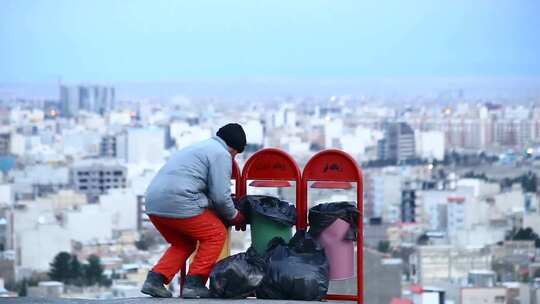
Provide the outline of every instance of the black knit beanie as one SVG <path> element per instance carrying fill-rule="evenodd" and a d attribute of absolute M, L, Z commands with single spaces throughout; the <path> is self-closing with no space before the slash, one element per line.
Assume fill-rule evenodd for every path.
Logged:
<path fill-rule="evenodd" d="M 246 136 L 242 126 L 236 123 L 230 123 L 220 128 L 217 132 L 216 135 L 225 141 L 228 146 L 235 149 L 238 153 L 242 153 L 246 145 Z"/>

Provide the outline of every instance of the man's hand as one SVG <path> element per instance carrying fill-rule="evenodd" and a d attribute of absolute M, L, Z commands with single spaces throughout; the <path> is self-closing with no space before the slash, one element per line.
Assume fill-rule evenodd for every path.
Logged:
<path fill-rule="evenodd" d="M 231 226 L 235 226 L 235 230 L 238 231 L 243 230 L 241 231 L 246 231 L 246 219 L 243 214 L 239 211 L 238 211 L 236 217 L 229 221 L 229 223 Z"/>

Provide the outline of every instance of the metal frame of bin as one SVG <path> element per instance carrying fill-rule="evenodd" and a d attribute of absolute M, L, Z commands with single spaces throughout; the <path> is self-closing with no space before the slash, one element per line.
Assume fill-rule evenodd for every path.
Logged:
<path fill-rule="evenodd" d="M 240 169 L 236 161 L 234 160 L 233 159 L 231 180 L 235 180 L 235 194 L 237 198 L 241 197 L 245 194 L 242 194 L 241 190 L 242 190 L 241 184 L 242 178 Z M 186 263 L 185 263 L 181 266 L 180 281 L 179 279 L 180 291 L 180 296 L 182 296 L 184 283 L 185 283 L 186 271 Z"/>
<path fill-rule="evenodd" d="M 338 300 L 357 301 L 357 303 L 363 303 L 363 178 L 361 170 L 356 161 L 348 154 L 342 151 L 334 149 L 329 149 L 317 153 L 308 161 L 304 168 L 302 175 L 302 198 L 301 207 L 303 215 L 301 226 L 307 228 L 308 196 L 308 181 L 335 182 L 357 182 L 357 206 L 359 213 L 358 228 L 357 251 L 357 295 L 328 294 L 325 299 L 332 300 Z M 328 187 L 317 187 L 332 189 L 341 188 L 329 183 Z"/>
<path fill-rule="evenodd" d="M 301 172 L 295 160 L 283 150 L 275 148 L 265 148 L 253 154 L 245 163 L 242 171 L 241 180 L 242 178 L 240 192 L 243 196 L 247 194 L 247 180 L 269 181 L 269 183 L 264 186 L 268 187 L 272 187 L 272 181 L 296 181 L 296 199 L 295 203 L 297 216 L 296 225 L 298 230 L 303 220 L 300 216 L 302 213 L 299 207 L 301 204 Z"/>

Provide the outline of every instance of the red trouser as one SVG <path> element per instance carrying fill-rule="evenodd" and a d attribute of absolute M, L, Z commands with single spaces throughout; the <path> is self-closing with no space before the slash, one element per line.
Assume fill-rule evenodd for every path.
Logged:
<path fill-rule="evenodd" d="M 227 232 L 226 228 L 222 222 L 213 211 L 206 209 L 203 213 L 197 216 L 189 218 L 170 218 L 153 215 L 149 215 L 150 220 L 171 246 L 166 251 L 152 270 L 165 276 L 168 284 L 179 271 L 181 267 L 196 248 L 196 241 L 199 241 L 199 246 L 193 262 L 190 266 L 188 275 L 196 275 L 201 276 L 206 280 L 220 254 L 225 241 Z"/>

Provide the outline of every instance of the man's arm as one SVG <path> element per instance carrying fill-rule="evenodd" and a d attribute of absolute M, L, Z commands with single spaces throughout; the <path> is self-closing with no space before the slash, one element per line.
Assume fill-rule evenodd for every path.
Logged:
<path fill-rule="evenodd" d="M 221 216 L 227 220 L 231 220 L 236 217 L 238 212 L 235 208 L 233 200 L 231 198 L 231 193 L 230 189 L 231 183 L 230 181 L 232 173 L 232 159 L 226 155 L 219 155 L 216 159 L 210 160 L 208 182 L 209 198 L 214 202 L 214 206 L 216 210 Z"/>

